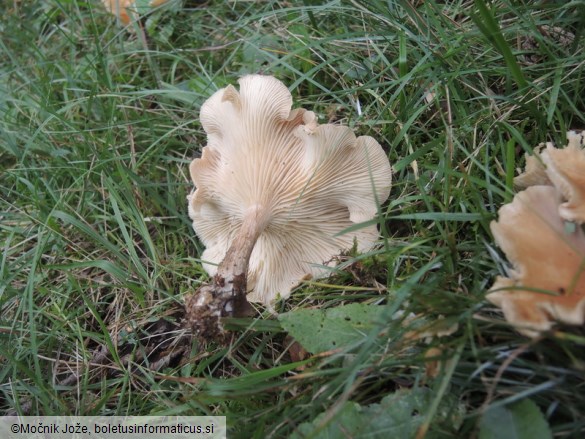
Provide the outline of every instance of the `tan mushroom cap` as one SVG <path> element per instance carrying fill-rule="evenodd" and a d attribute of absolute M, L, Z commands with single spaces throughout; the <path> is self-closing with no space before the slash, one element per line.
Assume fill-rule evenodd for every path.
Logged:
<path fill-rule="evenodd" d="M 542 154 L 542 158 L 545 165 L 547 174 L 554 185 L 562 194 L 566 201 L 560 205 L 559 210 L 560 215 L 566 220 L 576 222 L 580 224 L 585 222 L 585 151 L 584 147 L 585 139 L 585 133 L 570 132 L 567 134 L 568 144 L 564 149 L 553 148 L 551 144 Z"/>
<path fill-rule="evenodd" d="M 520 189 L 524 189 L 531 186 L 542 185 L 552 185 L 552 183 L 546 172 L 545 167 L 542 161 L 541 153 L 541 149 L 547 146 L 553 147 L 552 143 L 541 144 L 536 148 L 534 150 L 533 155 L 524 154 L 526 163 L 524 172 L 514 178 L 514 186 Z"/>
<path fill-rule="evenodd" d="M 301 109 L 291 110 L 292 97 L 286 86 L 271 76 L 249 75 L 240 79 L 240 92 L 230 85 L 218 91 L 203 104 L 200 119 L 208 137 L 208 144 L 203 149 L 202 158 L 192 161 L 190 171 L 196 190 L 189 198 L 189 212 L 195 231 L 206 247 L 202 257 L 206 271 L 213 276 L 245 218 L 255 215 L 263 230 L 251 254 L 248 271 L 248 299 L 269 305 L 278 297 L 287 298 L 292 288 L 307 276 L 322 277 L 329 272 L 323 265 L 342 250 L 352 248 L 355 239 L 360 251 L 370 250 L 380 237 L 374 224 L 343 234 L 339 233 L 357 223 L 373 220 L 380 204 L 388 198 L 391 182 L 391 168 L 387 157 L 380 145 L 370 136 L 355 137 L 350 128 L 331 125 L 318 125 L 312 112 Z"/>
<path fill-rule="evenodd" d="M 491 229 L 495 239 L 513 265 L 509 278 L 498 277 L 486 298 L 501 308 L 507 320 L 518 328 L 519 332 L 529 336 L 535 336 L 541 331 L 551 329 L 554 320 L 577 325 L 585 323 L 585 234 L 580 226 L 570 228 L 559 215 L 559 208 L 562 203 L 562 194 L 552 186 L 533 186 L 517 194 L 511 203 L 503 206 L 499 211 L 499 220 L 492 222 Z"/>
<path fill-rule="evenodd" d="M 114 15 L 118 17 L 123 24 L 128 25 L 131 20 L 128 8 L 132 6 L 137 0 L 102 0 L 102 2 L 108 11 Z M 164 3 L 169 0 L 151 0 L 148 6 L 154 7 L 158 6 Z"/>
<path fill-rule="evenodd" d="M 555 186 L 562 194 L 566 201 L 559 207 L 560 216 L 567 220 L 580 223 L 585 223 L 585 132 L 569 131 L 567 135 L 568 145 L 562 149 L 556 148 L 552 143 L 540 144 L 534 151 L 533 155 L 526 155 L 526 170 L 514 179 L 515 186 L 522 189 L 532 186 L 541 185 Z"/>

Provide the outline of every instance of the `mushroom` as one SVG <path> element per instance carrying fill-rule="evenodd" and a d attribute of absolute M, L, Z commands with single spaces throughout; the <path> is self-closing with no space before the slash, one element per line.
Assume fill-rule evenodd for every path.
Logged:
<path fill-rule="evenodd" d="M 102 2 L 108 11 L 112 14 L 117 16 L 124 25 L 128 25 L 131 20 L 130 16 L 131 12 L 131 7 L 135 4 L 136 0 L 102 0 Z M 153 8 L 162 4 L 168 0 L 151 0 L 148 5 Z"/>
<path fill-rule="evenodd" d="M 546 146 L 552 146 L 551 142 L 546 144 L 541 144 L 536 148 L 534 148 L 534 154 L 532 155 L 525 154 L 525 160 L 526 164 L 524 172 L 514 178 L 514 185 L 519 189 L 524 189 L 531 186 L 540 185 L 552 185 L 552 183 L 546 172 L 545 166 L 542 161 L 541 150 Z"/>
<path fill-rule="evenodd" d="M 583 148 L 583 133 L 569 132 L 568 137 L 568 146 L 560 150 L 549 144 L 540 155 L 550 185 L 539 185 L 531 186 L 516 195 L 511 203 L 499 209 L 499 220 L 492 222 L 491 229 L 495 239 L 513 265 L 509 278 L 499 276 L 486 297 L 502 309 L 507 320 L 518 328 L 519 332 L 532 337 L 552 328 L 554 320 L 579 326 L 585 323 L 585 232 L 579 224 L 585 222 L 585 152 Z"/>
<path fill-rule="evenodd" d="M 203 267 L 213 278 L 212 284 L 201 287 L 196 293 L 186 298 L 186 317 L 195 331 L 204 338 L 214 337 L 224 332 L 218 318 L 240 314 L 249 306 L 247 301 L 260 302 L 270 308 L 277 298 L 288 298 L 292 288 L 304 279 L 323 277 L 331 271 L 325 266 L 336 254 L 357 244 L 358 251 L 370 250 L 380 238 L 373 220 L 380 206 L 390 194 L 391 168 L 386 154 L 378 143 L 369 136 L 356 137 L 350 128 L 328 124 L 319 125 L 313 112 L 300 108 L 291 111 L 292 97 L 286 86 L 272 76 L 248 75 L 239 80 L 240 92 L 231 85 L 216 92 L 202 105 L 200 118 L 209 142 L 203 149 L 201 158 L 193 160 L 189 169 L 196 189 L 188 198 L 189 213 L 197 234 L 206 247 L 202 255 Z"/>
<path fill-rule="evenodd" d="M 562 201 L 561 194 L 552 186 L 533 186 L 517 194 L 511 203 L 503 206 L 499 211 L 499 220 L 491 223 L 491 229 L 495 239 L 513 265 L 509 278 L 498 277 L 486 298 L 502 309 L 507 320 L 518 328 L 519 332 L 532 337 L 551 328 L 554 320 L 576 325 L 583 324 L 585 320 L 585 234 L 580 227 L 567 228 L 564 220 L 557 214 Z"/>
<path fill-rule="evenodd" d="M 555 186 L 562 194 L 566 200 L 559 208 L 560 215 L 566 220 L 581 223 L 585 222 L 585 132 L 569 131 L 567 135 L 568 145 L 562 149 L 555 148 L 552 143 L 540 144 L 535 150 L 535 154 L 526 158 L 526 166 L 525 171 L 514 179 L 515 186 L 523 189 L 531 186 L 542 185 Z"/>
<path fill-rule="evenodd" d="M 555 148 L 550 144 L 542 154 L 542 158 L 545 165 L 547 174 L 554 185 L 562 194 L 566 201 L 559 206 L 559 213 L 566 221 L 573 221 L 581 224 L 585 222 L 585 151 L 584 147 L 585 139 L 585 132 L 571 132 L 567 133 L 568 145 L 562 149 Z"/>

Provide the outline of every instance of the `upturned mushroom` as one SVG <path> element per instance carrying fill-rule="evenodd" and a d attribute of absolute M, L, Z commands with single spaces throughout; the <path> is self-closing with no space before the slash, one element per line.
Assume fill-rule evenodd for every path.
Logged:
<path fill-rule="evenodd" d="M 189 169 L 196 189 L 188 198 L 189 214 L 196 232 L 206 248 L 202 255 L 204 269 L 213 277 L 213 282 L 186 298 L 186 318 L 196 333 L 205 338 L 215 337 L 224 332 L 219 319 L 224 316 L 238 315 L 250 302 L 259 302 L 270 307 L 277 298 L 287 298 L 293 288 L 304 279 L 323 277 L 331 271 L 326 266 L 333 256 L 356 245 L 359 252 L 371 249 L 379 239 L 378 227 L 371 222 L 390 193 L 391 168 L 386 154 L 378 143 L 369 136 L 356 137 L 350 128 L 331 124 L 319 125 L 313 112 L 300 108 L 292 110 L 292 96 L 284 84 L 270 76 L 250 75 L 241 78 L 239 92 L 232 86 L 219 90 L 202 105 L 200 119 L 209 141 L 200 158 L 193 160 Z"/>
<path fill-rule="evenodd" d="M 503 206 L 499 211 L 499 219 L 490 225 L 495 239 L 513 265 L 508 277 L 498 277 L 486 298 L 503 309 L 505 318 L 523 334 L 533 337 L 552 328 L 555 321 L 576 325 L 585 324 L 585 233 L 581 225 L 585 220 L 585 151 L 583 147 L 583 133 L 569 132 L 568 137 L 568 147 L 559 149 L 548 143 L 546 149 L 540 153 L 540 163 L 533 162 L 529 171 L 535 175 L 546 175 L 546 179 L 537 179 L 541 184 L 531 186 L 516 195 L 511 203 Z"/>

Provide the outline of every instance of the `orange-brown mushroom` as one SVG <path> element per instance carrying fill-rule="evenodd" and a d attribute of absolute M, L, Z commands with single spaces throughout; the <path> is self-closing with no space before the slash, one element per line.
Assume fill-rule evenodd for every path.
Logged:
<path fill-rule="evenodd" d="M 542 149 L 547 146 L 552 146 L 551 142 L 546 144 L 540 144 L 536 149 L 535 147 L 532 155 L 525 154 L 525 161 L 526 163 L 524 172 L 514 178 L 514 186 L 519 189 L 524 189 L 531 186 L 540 185 L 552 185 L 552 183 L 546 172 L 546 170 L 542 160 L 541 153 Z"/>
<path fill-rule="evenodd" d="M 506 319 L 522 333 L 528 336 L 534 336 L 552 327 L 555 320 L 570 324 L 579 325 L 585 323 L 585 234 L 582 228 L 566 222 L 559 214 L 559 209 L 563 203 L 562 194 L 553 186 L 532 186 L 516 195 L 512 203 L 503 206 L 499 211 L 499 220 L 491 223 L 491 229 L 495 239 L 513 265 L 508 277 L 498 277 L 487 296 L 488 300 L 502 308 Z"/>
<path fill-rule="evenodd" d="M 585 222 L 585 132 L 569 131 L 567 135 L 568 146 L 561 149 L 557 148 L 551 143 L 541 144 L 535 149 L 534 154 L 526 157 L 526 170 L 514 179 L 515 186 L 522 189 L 532 186 L 541 185 L 555 186 L 563 195 L 564 201 L 559 208 L 559 213 L 561 217 L 569 221 L 573 221 L 581 224 Z"/>
<path fill-rule="evenodd" d="M 133 13 L 132 8 L 137 0 L 102 0 L 102 2 L 108 11 L 119 18 L 119 19 L 124 25 L 128 25 L 131 21 L 131 18 Z M 164 3 L 169 0 L 150 0 L 149 6 L 153 8 L 160 5 Z"/>
<path fill-rule="evenodd" d="M 558 149 L 548 145 L 546 149 L 542 154 L 542 158 L 546 168 L 546 172 L 553 184 L 563 195 L 564 201 L 559 208 L 559 213 L 564 220 L 573 221 L 580 224 L 585 223 L 585 132 L 569 132 L 567 136 L 568 144 L 564 149 Z"/>

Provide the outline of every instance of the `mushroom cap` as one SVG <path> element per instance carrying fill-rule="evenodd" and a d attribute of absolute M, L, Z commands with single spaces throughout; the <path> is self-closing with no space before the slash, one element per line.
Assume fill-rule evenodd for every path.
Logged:
<path fill-rule="evenodd" d="M 114 15 L 116 15 L 124 25 L 128 25 L 131 20 L 130 16 L 128 12 L 128 8 L 134 4 L 137 0 L 102 0 L 102 2 L 108 11 Z M 155 7 L 160 5 L 166 2 L 168 0 L 152 0 L 148 3 L 150 7 Z"/>
<path fill-rule="evenodd" d="M 548 143 L 546 144 L 540 144 L 538 147 L 534 148 L 533 155 L 525 154 L 525 161 L 526 163 L 524 172 L 514 178 L 514 186 L 520 189 L 524 189 L 531 186 L 540 185 L 552 185 L 551 181 L 546 172 L 545 166 L 542 161 L 541 153 L 540 150 L 546 146 L 554 147 L 552 143 Z"/>
<path fill-rule="evenodd" d="M 570 228 L 559 214 L 559 208 L 562 202 L 562 194 L 553 186 L 532 186 L 517 194 L 511 203 L 504 205 L 499 211 L 499 220 L 491 222 L 491 229 L 495 239 L 513 265 L 509 278 L 498 277 L 486 298 L 502 309 L 507 320 L 518 328 L 519 332 L 529 336 L 535 336 L 541 331 L 551 329 L 554 320 L 576 325 L 585 323 L 585 233 L 580 226 Z"/>
<path fill-rule="evenodd" d="M 582 224 L 585 220 L 585 132 L 569 131 L 567 135 L 568 145 L 562 149 L 558 149 L 551 143 L 541 144 L 534 150 L 534 154 L 530 156 L 526 155 L 526 170 L 514 179 L 515 186 L 522 189 L 532 186 L 541 185 L 555 186 L 561 193 L 566 201 L 559 206 L 559 212 L 562 218 Z"/>
<path fill-rule="evenodd" d="M 291 110 L 292 96 L 284 84 L 270 76 L 250 75 L 240 79 L 240 92 L 230 85 L 216 92 L 202 106 L 200 116 L 202 125 L 207 134 L 208 144 L 203 149 L 201 158 L 193 160 L 189 169 L 196 189 L 189 197 L 189 212 L 195 231 L 206 247 L 202 257 L 206 271 L 211 275 L 215 273 L 248 212 L 258 212 L 258 221 L 263 229 L 253 250 L 249 261 L 247 282 L 249 292 L 246 299 L 270 305 L 277 297 L 287 298 L 292 288 L 306 277 L 322 277 L 330 273 L 323 265 L 342 250 L 352 248 L 355 239 L 359 251 L 367 251 L 377 242 L 379 236 L 375 223 L 345 233 L 341 232 L 355 224 L 372 220 L 378 211 L 378 205 L 388 199 L 391 182 L 391 168 L 385 152 L 373 138 L 366 136 L 356 138 L 349 127 L 317 124 L 314 113 L 301 109 Z"/>
<path fill-rule="evenodd" d="M 119 18 L 122 23 L 126 25 L 130 23 L 130 17 L 128 14 L 127 8 L 134 3 L 135 0 L 102 0 L 102 2 L 106 8 L 111 14 L 115 15 Z"/>
<path fill-rule="evenodd" d="M 585 132 L 578 133 L 573 131 L 567 134 L 568 144 L 564 149 L 557 149 L 550 144 L 542 154 L 542 159 L 546 167 L 547 174 L 554 185 L 562 194 L 566 201 L 559 206 L 559 213 L 564 219 L 581 224 L 585 222 L 585 149 L 583 148 L 585 143 Z"/>

